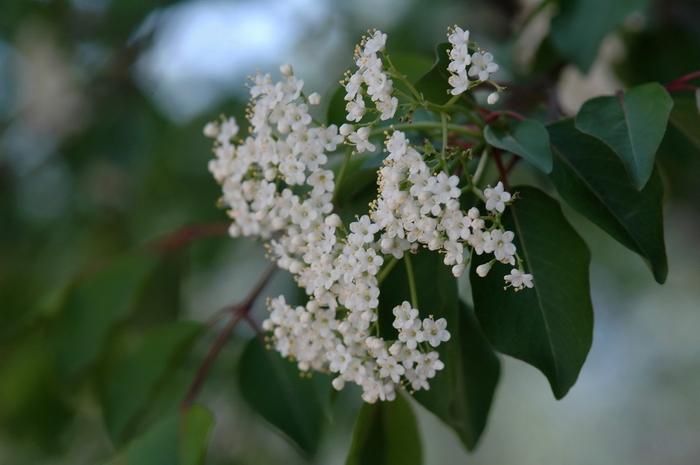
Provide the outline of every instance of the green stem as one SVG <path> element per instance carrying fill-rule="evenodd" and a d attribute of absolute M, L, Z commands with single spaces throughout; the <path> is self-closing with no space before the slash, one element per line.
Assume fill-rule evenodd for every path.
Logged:
<path fill-rule="evenodd" d="M 418 130 L 441 129 L 443 127 L 441 122 L 431 121 L 420 121 L 418 122 L 394 124 L 390 126 L 377 128 L 372 131 L 371 135 L 376 135 L 381 134 L 385 131 L 390 130 Z M 481 132 L 478 130 L 471 129 L 458 124 L 446 124 L 446 130 L 456 132 L 477 138 L 481 138 Z"/>
<path fill-rule="evenodd" d="M 446 157 L 447 138 L 448 134 L 447 127 L 447 116 L 444 112 L 440 114 L 441 118 L 442 139 L 441 156 L 441 162 L 443 170 L 449 175 L 449 171 L 447 166 Z"/>
<path fill-rule="evenodd" d="M 390 274 L 398 262 L 398 260 L 396 257 L 392 257 L 384 266 L 380 271 L 378 275 L 377 274 L 377 279 L 378 285 L 382 283 L 386 277 Z"/>
<path fill-rule="evenodd" d="M 415 278 L 410 253 L 406 253 L 404 256 L 404 260 L 408 279 L 411 301 L 413 308 L 418 308 L 418 299 Z"/>
<path fill-rule="evenodd" d="M 478 164 L 474 174 L 472 178 L 472 184 L 477 185 L 479 181 L 485 170 L 486 165 L 488 161 L 489 157 L 487 150 L 484 150 L 481 155 L 481 157 Z"/>
<path fill-rule="evenodd" d="M 344 159 L 335 183 L 335 188 L 332 201 L 335 202 L 339 193 L 342 181 L 344 177 L 348 167 L 351 156 L 351 149 L 346 149 Z"/>

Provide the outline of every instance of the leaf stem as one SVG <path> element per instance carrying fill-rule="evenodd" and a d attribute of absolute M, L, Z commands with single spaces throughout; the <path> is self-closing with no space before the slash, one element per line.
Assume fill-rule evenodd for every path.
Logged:
<path fill-rule="evenodd" d="M 442 135 L 441 158 L 441 164 L 444 171 L 449 174 L 446 158 L 446 150 L 448 137 L 447 128 L 447 114 L 442 111 L 441 116 Z"/>
<path fill-rule="evenodd" d="M 253 325 L 252 321 L 248 316 L 256 300 L 264 289 L 277 268 L 272 264 L 266 271 L 255 286 L 247 296 L 241 303 L 223 308 L 223 312 L 231 314 L 226 326 L 221 331 L 202 362 L 189 388 L 185 397 L 181 403 L 181 409 L 183 412 L 188 410 L 194 402 L 204 383 L 214 362 L 230 337 L 237 324 L 242 320 L 247 320 Z"/>
<path fill-rule="evenodd" d="M 341 166 L 338 176 L 335 183 L 335 188 L 332 200 L 333 203 L 335 203 L 340 190 L 341 184 L 346 173 L 349 163 L 351 156 L 351 150 L 347 149 L 345 152 L 343 163 Z"/>
<path fill-rule="evenodd" d="M 442 123 L 434 121 L 418 121 L 420 122 L 394 124 L 390 126 L 377 128 L 372 131 L 372 135 L 382 134 L 384 131 L 391 130 L 419 130 L 442 129 Z M 481 131 L 469 128 L 465 126 L 457 124 L 448 124 L 446 126 L 447 130 L 471 136 L 477 138 L 481 138 Z"/>
<path fill-rule="evenodd" d="M 404 256 L 404 260 L 408 279 L 410 293 L 411 303 L 414 308 L 418 308 L 418 299 L 415 278 L 410 253 L 406 253 Z"/>
<path fill-rule="evenodd" d="M 380 285 L 384 280 L 391 272 L 394 268 L 398 262 L 398 260 L 396 257 L 392 257 L 384 266 L 380 271 L 377 277 L 377 281 Z"/>

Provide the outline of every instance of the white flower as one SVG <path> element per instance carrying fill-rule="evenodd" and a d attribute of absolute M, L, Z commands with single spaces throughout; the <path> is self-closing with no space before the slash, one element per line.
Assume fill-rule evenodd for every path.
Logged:
<path fill-rule="evenodd" d="M 355 99 L 348 102 L 346 106 L 347 116 L 347 120 L 352 121 L 358 122 L 363 118 L 365 111 L 365 105 L 364 100 L 360 94 L 358 94 Z"/>
<path fill-rule="evenodd" d="M 365 41 L 365 45 L 364 52 L 367 54 L 372 54 L 383 50 L 385 46 L 387 38 L 386 34 L 379 31 L 375 31 L 371 37 Z"/>
<path fill-rule="evenodd" d="M 355 146 L 358 153 L 361 153 L 367 151 L 372 152 L 376 149 L 375 145 L 370 142 L 369 138 L 371 131 L 369 127 L 365 126 L 360 128 L 356 131 L 351 133 L 347 136 L 348 142 Z"/>
<path fill-rule="evenodd" d="M 417 318 L 419 313 L 417 309 L 412 308 L 409 302 L 404 301 L 401 305 L 394 307 L 393 312 L 395 318 L 393 323 L 393 327 L 397 329 L 407 329 L 411 327 L 414 323 Z"/>
<path fill-rule="evenodd" d="M 498 71 L 499 67 L 496 63 L 493 62 L 493 55 L 488 52 L 475 52 L 471 57 L 471 66 L 467 74 L 471 77 L 478 77 L 478 81 L 487 81 L 490 75 Z"/>
<path fill-rule="evenodd" d="M 466 45 L 468 44 L 470 32 L 467 30 L 463 30 L 459 27 L 455 25 L 448 33 L 448 40 L 451 44 L 456 46 L 459 45 Z"/>
<path fill-rule="evenodd" d="M 510 231 L 506 231 L 499 229 L 495 229 L 490 232 L 490 240 L 487 246 L 487 249 L 492 252 L 497 260 L 503 263 L 507 263 L 514 264 L 515 260 L 514 259 L 516 248 L 512 241 L 514 238 L 514 233 Z"/>
<path fill-rule="evenodd" d="M 517 269 L 513 268 L 509 274 L 504 276 L 504 279 L 508 286 L 512 286 L 515 291 L 519 291 L 525 288 L 534 288 L 533 275 L 525 273 Z"/>
<path fill-rule="evenodd" d="M 414 350 L 420 342 L 424 342 L 424 333 L 421 328 L 421 324 L 420 320 L 414 320 L 410 326 L 402 328 L 399 332 L 399 340 L 404 343 L 409 349 Z"/>
<path fill-rule="evenodd" d="M 424 319 L 422 324 L 423 330 L 423 339 L 429 343 L 433 347 L 438 347 L 441 342 L 447 342 L 450 338 L 450 334 L 446 329 L 447 323 L 445 319 L 441 318 L 435 321 L 431 318 Z"/>
<path fill-rule="evenodd" d="M 469 79 L 467 75 L 466 71 L 460 71 L 459 73 L 453 74 L 448 78 L 448 82 L 452 88 L 450 92 L 453 95 L 458 95 L 465 92 L 468 88 L 469 84 Z"/>
<path fill-rule="evenodd" d="M 504 213 L 506 203 L 510 201 L 512 197 L 511 194 L 505 191 L 502 182 L 499 181 L 495 187 L 487 187 L 484 191 L 484 195 L 486 199 L 486 209 L 493 212 Z"/>

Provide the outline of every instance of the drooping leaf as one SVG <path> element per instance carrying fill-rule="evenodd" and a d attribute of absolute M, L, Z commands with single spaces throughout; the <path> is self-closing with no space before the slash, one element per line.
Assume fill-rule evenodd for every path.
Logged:
<path fill-rule="evenodd" d="M 107 429 L 114 441 L 118 443 L 125 438 L 134 430 L 135 422 L 144 411 L 159 385 L 174 367 L 201 330 L 201 325 L 193 322 L 175 322 L 159 328 L 146 336 L 144 343 L 127 357 L 117 363 L 106 376 L 102 390 L 102 405 Z"/>
<path fill-rule="evenodd" d="M 516 292 L 511 289 L 504 290 L 504 276 L 512 267 L 496 263 L 486 278 L 477 277 L 475 267 L 489 258 L 484 255 L 476 256 L 470 275 L 476 315 L 486 335 L 497 350 L 533 365 L 546 375 L 556 398 L 562 398 L 575 382 L 589 350 L 592 338 L 593 316 L 589 286 L 589 268 L 590 256 L 587 246 L 565 219 L 557 202 L 536 188 L 523 186 L 512 189 L 521 196 L 507 211 L 503 218 L 503 227 L 515 233 L 518 252 L 525 261 L 526 270 L 534 276 L 534 288 Z"/>
<path fill-rule="evenodd" d="M 450 97 L 449 93 L 450 87 L 448 81 L 449 77 L 449 73 L 447 69 L 449 62 L 448 52 L 451 46 L 449 43 L 441 43 L 436 48 L 436 58 L 433 67 L 416 82 L 415 87 L 427 100 L 439 104 L 445 104 Z"/>
<path fill-rule="evenodd" d="M 496 387 L 500 376 L 500 363 L 478 323 L 471 308 L 460 302 L 459 310 L 447 315 L 451 339 L 440 347 L 439 351 L 445 367 L 430 383 L 430 390 L 417 392 L 414 397 L 429 410 L 435 414 L 454 430 L 467 449 L 471 450 L 475 448 L 486 425 Z"/>
<path fill-rule="evenodd" d="M 649 265 L 657 281 L 664 283 L 668 270 L 664 241 L 663 218 L 663 185 L 657 170 L 653 172 L 648 184 L 639 192 L 626 177 L 622 163 L 609 148 L 596 139 L 578 131 L 570 119 L 550 126 L 550 131 L 555 160 L 551 178 L 560 194 L 566 202 L 601 228 L 623 245 L 643 257 Z"/>
<path fill-rule="evenodd" d="M 209 436 L 214 423 L 213 417 L 208 410 L 198 405 L 194 405 L 183 415 L 177 411 L 163 418 L 140 436 L 131 442 L 112 460 L 107 463 L 110 465 L 203 465 Z"/>
<path fill-rule="evenodd" d="M 111 328 L 126 317 L 133 306 L 144 282 L 154 268 L 158 258 L 149 254 L 133 254 L 118 260 L 101 270 L 84 278 L 69 291 L 53 329 L 52 340 L 56 363 L 60 373 L 70 376 L 87 367 L 98 355 Z"/>
<path fill-rule="evenodd" d="M 414 398 L 453 429 L 464 444 L 470 450 L 475 447 L 486 423 L 500 372 L 500 363 L 478 325 L 471 309 L 459 302 L 456 280 L 438 253 L 423 250 L 411 257 L 417 288 L 421 317 L 432 315 L 436 318 L 445 317 L 452 338 L 437 349 L 446 367 L 430 380 L 430 390 L 415 392 Z M 382 284 L 380 299 L 380 329 L 385 338 L 396 339 L 395 331 L 391 325 L 393 318 L 392 311 L 393 307 L 410 298 L 404 264 L 400 262 Z"/>
<path fill-rule="evenodd" d="M 573 63 L 583 72 L 587 72 L 597 56 L 600 45 L 606 35 L 616 29 L 629 14 L 643 8 L 648 4 L 649 0 L 558 0 L 559 9 L 551 24 L 551 36 L 554 44 L 563 56 Z"/>
<path fill-rule="evenodd" d="M 414 415 L 408 402 L 398 392 L 396 400 L 389 402 L 378 402 L 374 404 L 363 404 L 354 428 L 352 442 L 347 460 L 345 465 L 420 465 L 422 461 L 422 449 L 420 436 Z"/>
<path fill-rule="evenodd" d="M 484 137 L 489 144 L 500 149 L 519 155 L 544 173 L 550 173 L 552 169 L 552 155 L 547 130 L 543 124 L 535 120 L 527 119 L 523 121 L 514 121 L 506 127 L 490 124 L 484 129 Z"/>
<path fill-rule="evenodd" d="M 294 364 L 284 359 L 276 352 L 266 350 L 258 339 L 249 342 L 243 352 L 239 369 L 239 383 L 242 395 L 249 405 L 267 421 L 286 436 L 306 454 L 313 455 L 318 448 L 321 435 L 327 420 L 325 409 L 330 391 L 330 380 L 322 375 L 314 374 L 312 379 L 303 379 Z"/>
<path fill-rule="evenodd" d="M 621 159 L 637 190 L 643 188 L 653 171 L 656 152 L 664 136 L 673 101 L 666 90 L 656 82 L 631 88 L 622 95 L 598 97 L 585 102 L 576 117 L 576 128 L 585 133 L 597 138 L 614 150 Z"/>
<path fill-rule="evenodd" d="M 674 96 L 674 105 L 670 115 L 670 123 L 681 133 L 700 151 L 700 92 L 696 92 L 695 98 L 686 94 Z"/>

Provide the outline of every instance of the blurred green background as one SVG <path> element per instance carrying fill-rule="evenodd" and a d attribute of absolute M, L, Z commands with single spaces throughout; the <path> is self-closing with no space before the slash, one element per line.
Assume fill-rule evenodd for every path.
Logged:
<path fill-rule="evenodd" d="M 275 72 L 279 63 L 290 62 L 307 87 L 329 97 L 351 60 L 352 48 L 366 28 L 375 27 L 389 33 L 388 51 L 432 54 L 449 24 L 465 26 L 502 66 L 498 79 L 513 85 L 506 106 L 552 119 L 554 110 L 573 115 L 585 99 L 652 79 L 664 83 L 700 67 L 700 2 L 693 0 L 485 0 L 481 1 L 359 0 L 160 1 L 148 0 L 3 0 L 0 5 L 0 464 L 87 464 L 108 462 L 129 438 L 138 436 L 150 420 L 176 407 L 217 331 L 202 333 L 203 324 L 220 308 L 242 299 L 266 266 L 262 247 L 251 241 L 212 237 L 173 247 L 156 256 L 148 244 L 188 224 L 220 224 L 226 217 L 216 206 L 219 188 L 206 171 L 210 143 L 200 134 L 204 123 L 223 113 L 242 116 L 246 97 L 245 78 L 258 69 Z M 641 260 L 568 209 L 566 214 L 582 233 L 593 252 L 592 289 L 596 320 L 593 348 L 576 385 L 564 400 L 555 402 L 544 377 L 527 365 L 507 357 L 488 427 L 476 452 L 468 457 L 450 431 L 417 405 L 427 464 L 459 463 L 578 464 L 603 463 L 692 464 L 700 458 L 700 188 L 700 126 L 684 130 L 671 126 L 658 156 L 666 186 L 666 234 L 671 274 L 665 286 L 657 285 Z M 219 359 L 199 399 L 216 416 L 206 464 L 306 464 L 305 459 L 252 412 L 238 395 L 236 367 L 243 344 L 255 335 L 241 325 Z M 357 405 L 354 394 L 340 396 L 331 428 L 325 435 L 316 464 L 343 463 Z M 566 28 L 555 41 L 550 34 L 550 21 L 559 11 L 566 16 Z M 279 274 L 265 295 L 276 295 L 292 287 L 289 277 Z M 137 353 L 149 354 L 138 369 L 127 363 Z M 693 95 L 678 98 L 675 104 L 693 105 Z M 258 322 L 265 316 L 261 302 L 253 313 Z M 169 340 L 173 349 L 161 356 L 157 352 Z M 139 413 L 130 420 L 123 409 Z"/>

